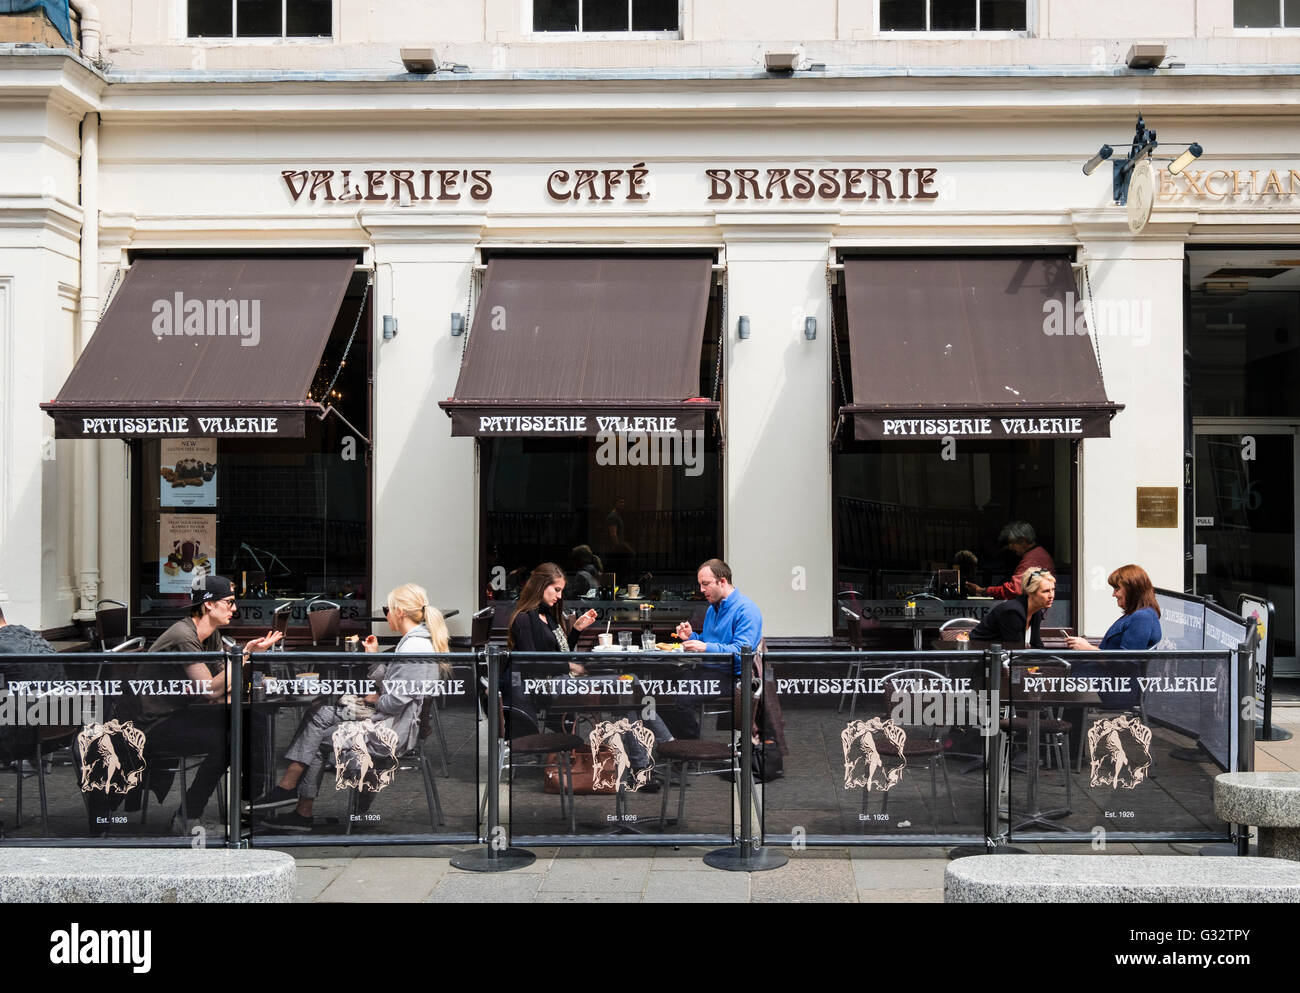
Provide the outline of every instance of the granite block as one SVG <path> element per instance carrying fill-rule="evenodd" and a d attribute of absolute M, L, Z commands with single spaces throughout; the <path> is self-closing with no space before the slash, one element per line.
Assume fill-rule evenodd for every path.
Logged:
<path fill-rule="evenodd" d="M 1258 771 L 1216 775 L 1214 786 L 1214 803 L 1216 815 L 1230 823 L 1265 827 L 1300 828 L 1300 772 L 1270 772 Z"/>
<path fill-rule="evenodd" d="M 0 903 L 291 903 L 295 897 L 296 863 L 290 855 L 273 851 L 206 849 L 123 849 L 28 848 L 0 850 Z"/>

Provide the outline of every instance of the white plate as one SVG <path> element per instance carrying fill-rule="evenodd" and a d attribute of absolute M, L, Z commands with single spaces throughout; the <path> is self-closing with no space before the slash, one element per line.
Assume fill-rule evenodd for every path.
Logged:
<path fill-rule="evenodd" d="M 597 645 L 590 650 L 595 653 L 614 653 L 623 652 L 623 646 L 616 644 L 614 645 L 605 646 Z"/>

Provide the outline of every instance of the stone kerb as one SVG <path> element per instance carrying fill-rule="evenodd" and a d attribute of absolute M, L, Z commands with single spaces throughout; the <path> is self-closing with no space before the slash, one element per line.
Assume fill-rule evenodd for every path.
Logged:
<path fill-rule="evenodd" d="M 946 866 L 944 900 L 949 903 L 1300 903 L 1300 865 L 1279 859 L 1254 857 L 1053 855 L 982 855 L 957 860 Z"/>
<path fill-rule="evenodd" d="M 1258 850 L 1260 856 L 1300 861 L 1300 772 L 1240 772 L 1217 775 L 1214 785 L 1214 802 L 1216 815 L 1232 824 L 1258 826 Z"/>
<path fill-rule="evenodd" d="M 281 852 L 213 849 L 129 849 L 19 848 L 0 850 L 0 903 L 288 903 L 294 899 L 296 870 L 293 858 Z"/>

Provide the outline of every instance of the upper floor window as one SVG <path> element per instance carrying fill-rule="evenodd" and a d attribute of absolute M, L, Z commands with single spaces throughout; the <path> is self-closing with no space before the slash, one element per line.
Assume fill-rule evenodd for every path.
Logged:
<path fill-rule="evenodd" d="M 187 0 L 187 38 L 329 38 L 332 34 L 332 0 Z"/>
<path fill-rule="evenodd" d="M 879 0 L 880 31 L 949 32 L 998 31 L 1025 32 L 1028 28 L 1027 0 Z"/>
<path fill-rule="evenodd" d="M 679 0 L 533 0 L 533 32 L 580 32 L 584 33 L 623 32 L 679 32 Z"/>
<path fill-rule="evenodd" d="M 1300 0 L 1233 0 L 1234 28 L 1300 28 Z"/>

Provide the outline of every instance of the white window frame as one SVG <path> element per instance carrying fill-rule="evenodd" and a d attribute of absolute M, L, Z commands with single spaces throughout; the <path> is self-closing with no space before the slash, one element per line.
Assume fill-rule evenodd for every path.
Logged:
<path fill-rule="evenodd" d="M 1235 26 L 1235 0 L 1233 0 L 1232 18 L 1233 22 L 1232 30 L 1234 36 L 1243 37 L 1266 37 L 1293 36 L 1300 32 L 1300 23 L 1291 26 L 1260 28 L 1240 28 Z M 1278 15 L 1280 23 L 1284 18 L 1285 12 L 1284 0 L 1276 0 L 1278 7 Z"/>
<path fill-rule="evenodd" d="M 521 10 L 524 20 L 524 32 L 529 40 L 540 41 L 549 40 L 628 41 L 679 40 L 683 37 L 682 27 L 684 0 L 677 0 L 677 16 L 678 26 L 676 30 L 662 31 L 616 31 L 588 32 L 580 30 L 575 32 L 565 31 L 537 31 L 533 30 L 534 20 L 534 0 L 522 0 Z M 629 26 L 631 22 L 631 0 L 627 0 L 628 6 Z M 581 25 L 582 2 L 579 0 L 579 20 Z"/>
<path fill-rule="evenodd" d="M 931 0 L 925 0 L 926 20 L 927 26 L 926 30 L 886 30 L 881 25 L 880 0 L 873 0 L 873 11 L 876 36 L 882 39 L 894 39 L 901 40 L 935 38 L 954 39 L 992 40 L 1031 37 L 1035 36 L 1038 4 L 1035 0 L 1022 0 L 1026 9 L 1026 29 L 1022 31 L 990 30 L 932 30 L 928 28 L 930 18 Z M 979 21 L 979 0 L 970 0 L 975 5 L 977 26 Z"/>
<path fill-rule="evenodd" d="M 193 46 L 216 45 L 234 45 L 331 44 L 335 42 L 340 13 L 339 9 L 341 0 L 331 0 L 331 33 L 327 37 L 282 35 L 277 37 L 242 37 L 236 34 L 222 37 L 190 36 L 188 25 L 188 0 L 172 0 L 173 12 L 173 22 L 176 27 L 175 37 L 177 41 Z M 237 0 L 219 0 L 231 4 L 232 30 L 236 28 L 237 10 Z M 281 0 L 281 23 L 283 32 L 287 23 L 287 0 Z"/>

